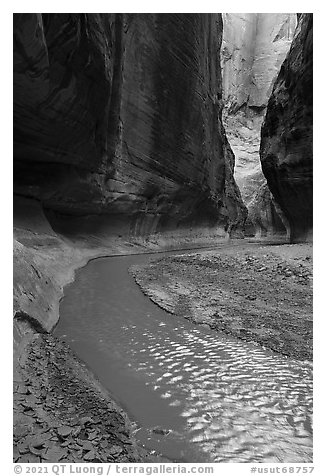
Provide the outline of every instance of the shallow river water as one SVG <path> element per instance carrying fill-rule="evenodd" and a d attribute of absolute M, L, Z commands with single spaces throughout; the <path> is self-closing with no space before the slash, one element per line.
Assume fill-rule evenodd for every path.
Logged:
<path fill-rule="evenodd" d="M 296 361 L 194 324 L 166 313 L 144 296 L 127 271 L 132 264 L 144 263 L 154 255 L 138 255 L 96 259 L 77 272 L 75 282 L 66 287 L 60 310 L 60 320 L 54 333 L 65 340 L 94 372 L 138 427 L 136 438 L 142 444 L 178 462 L 312 462 L 312 371 L 311 364 Z"/>

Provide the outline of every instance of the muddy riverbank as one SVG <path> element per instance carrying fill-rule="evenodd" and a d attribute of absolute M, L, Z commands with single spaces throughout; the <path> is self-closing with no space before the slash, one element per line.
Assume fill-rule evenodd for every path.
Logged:
<path fill-rule="evenodd" d="M 273 351 L 204 326 L 199 326 L 180 315 L 172 316 L 145 296 L 128 271 L 132 265 L 143 266 L 158 255 L 141 255 L 121 256 L 93 260 L 85 267 L 77 272 L 74 282 L 66 288 L 60 307 L 60 320 L 55 331 L 98 376 L 101 382 L 125 410 L 136 426 L 135 437 L 140 444 L 155 451 L 176 462 L 311 462 L 312 430 L 311 426 L 312 398 L 312 363 L 286 357 Z M 223 256 L 227 250 L 235 254 L 239 248 L 245 249 L 252 255 L 257 246 L 248 244 L 244 247 L 241 243 L 221 246 L 213 251 Z M 177 258 L 179 251 L 164 257 Z M 209 251 L 197 250 L 195 254 L 202 255 Z"/>
<path fill-rule="evenodd" d="M 170 313 L 186 318 L 195 323 L 208 325 L 212 329 L 218 330 L 247 341 L 253 341 L 282 354 L 301 360 L 312 360 L 312 244 L 280 245 L 253 245 L 247 244 L 231 249 L 226 247 L 222 250 L 204 251 L 197 253 L 189 253 L 157 259 L 146 265 L 132 267 L 131 272 L 145 294 L 154 302 Z"/>
<path fill-rule="evenodd" d="M 197 240 L 162 237 L 160 241 L 125 240 L 116 236 L 83 236 L 75 239 L 65 238 L 52 229 L 39 206 L 29 203 L 15 219 L 14 277 L 14 462 L 102 461 L 121 461 L 155 462 L 167 460 L 139 446 L 132 435 L 133 426 L 126 414 L 99 382 L 92 371 L 84 365 L 66 344 L 52 335 L 52 330 L 59 318 L 59 302 L 63 294 L 64 286 L 73 281 L 76 269 L 82 267 L 92 258 L 109 255 L 124 255 L 165 250 L 171 248 L 185 248 L 214 245 L 214 240 L 199 236 Z M 91 399 L 99 403 L 102 424 L 98 424 L 96 408 L 90 404 Z M 246 248 L 249 244 L 235 239 L 233 249 Z M 68 414 L 61 407 L 66 400 L 70 401 Z M 223 246 L 223 255 L 229 247 L 220 242 L 217 246 Z M 101 412 L 104 407 L 108 410 L 103 418 Z M 91 441 L 91 445 L 86 444 L 87 439 Z M 199 255 L 208 251 L 202 250 Z"/>
<path fill-rule="evenodd" d="M 111 461 L 136 462 L 147 457 L 145 450 L 141 459 L 141 452 L 131 434 L 131 426 L 127 417 L 113 401 L 109 394 L 96 380 L 85 366 L 68 347 L 50 334 L 36 334 L 31 336 L 26 346 L 23 358 L 20 359 L 19 378 L 15 378 L 14 391 L 14 417 L 15 421 L 14 438 L 14 461 L 39 463 L 40 462 L 106 462 Z"/>
<path fill-rule="evenodd" d="M 101 386 L 92 371 L 83 365 L 67 345 L 50 334 L 59 320 L 59 304 L 65 286 L 74 280 L 76 270 L 84 266 L 90 259 L 101 256 L 141 253 L 169 248 L 192 247 L 188 237 L 160 237 L 158 241 L 123 237 L 105 232 L 91 235 L 88 229 L 83 233 L 66 237 L 53 230 L 38 201 L 16 198 L 14 205 L 14 290 L 13 295 L 14 331 L 13 392 L 14 396 L 13 429 L 14 444 L 13 457 L 14 462 L 59 462 L 67 458 L 71 461 L 139 461 L 156 462 L 165 460 L 137 445 L 131 434 L 132 424 L 124 411 Z M 57 403 L 62 406 L 66 399 L 66 382 L 73 381 L 74 395 L 70 396 L 70 413 L 86 423 L 80 429 L 70 423 L 69 416 L 57 411 Z M 85 419 L 94 417 L 95 409 L 84 404 L 88 397 L 90 387 L 93 398 L 101 400 L 101 406 L 109 408 L 102 427 Z M 88 436 L 88 429 L 96 438 L 89 450 L 79 442 Z M 198 246 L 214 242 L 198 235 Z M 45 387 L 48 397 L 44 398 L 43 379 L 53 382 Z M 60 435 L 56 429 L 67 426 Z M 59 370 L 66 378 L 59 378 Z M 111 432 L 108 438 L 108 425 Z M 95 230 L 96 223 L 91 223 Z"/>
<path fill-rule="evenodd" d="M 37 318 L 43 315 L 45 306 L 57 306 L 63 289 L 63 280 L 73 279 L 75 269 L 90 257 L 100 253 L 108 254 L 109 248 L 93 248 L 71 247 L 57 236 L 38 235 L 29 241 L 29 247 L 21 237 L 32 236 L 29 231 L 17 230 L 17 237 L 21 240 L 17 246 L 19 253 L 23 253 L 24 263 L 29 269 L 20 268 L 15 290 L 25 298 L 28 290 L 23 284 L 34 285 L 35 301 L 30 301 L 36 312 L 28 314 L 21 310 L 16 311 L 15 325 L 16 333 L 16 350 L 14 388 L 14 460 L 22 462 L 42 462 L 75 461 L 156 462 L 167 460 L 137 444 L 133 435 L 133 427 L 127 415 L 98 381 L 93 372 L 88 369 L 64 342 L 48 333 L 47 320 Z M 224 260 L 245 255 L 245 262 L 257 264 L 257 250 L 266 252 L 266 248 L 238 241 L 233 245 L 215 251 L 185 252 L 180 256 L 163 257 L 148 265 L 133 268 L 139 278 L 141 271 L 145 273 L 150 282 L 154 282 L 152 272 L 155 266 L 161 267 L 158 274 L 166 279 L 168 275 L 166 265 L 171 262 L 182 271 L 183 280 L 186 276 L 184 259 L 191 262 L 190 270 L 194 269 L 193 260 L 203 260 L 206 279 L 212 268 L 206 264 L 218 255 Z M 299 264 L 308 263 L 298 275 L 294 273 L 292 279 L 302 281 L 300 287 L 309 287 L 311 276 L 307 274 L 307 265 L 311 270 L 311 258 L 306 245 L 290 247 L 284 246 L 270 248 L 279 251 L 278 259 L 265 256 L 265 265 L 272 267 L 279 263 L 281 250 L 287 257 L 288 249 L 292 249 L 292 261 Z M 198 288 L 202 293 L 204 279 L 199 275 L 197 262 L 196 277 Z M 162 306 L 162 289 L 157 295 L 161 299 L 151 299 Z M 60 407 L 66 400 L 69 404 L 67 411 Z M 25 304 L 16 293 L 17 303 Z M 28 272 L 33 273 L 34 281 L 28 278 Z M 285 274 L 289 274 L 289 270 L 282 268 Z M 204 312 L 205 324 L 209 322 Z M 184 312 L 185 306 L 177 308 Z M 172 308 L 168 306 L 164 306 L 171 312 Z M 100 416 L 101 424 L 97 423 Z M 180 313 L 184 317 L 190 317 Z"/>
<path fill-rule="evenodd" d="M 51 331 L 59 318 L 59 302 L 62 295 L 64 285 L 73 280 L 75 270 L 85 264 L 92 257 L 107 253 L 107 248 L 96 249 L 69 246 L 59 237 L 43 234 L 34 235 L 26 230 L 16 230 L 17 241 L 15 246 L 14 327 L 14 378 L 13 397 L 14 403 L 13 460 L 20 463 L 27 462 L 129 462 L 152 461 L 150 453 L 138 446 L 131 434 L 132 426 L 128 417 L 99 382 L 91 370 L 87 368 L 67 345 L 52 335 Z M 26 247 L 26 235 L 30 240 Z"/>

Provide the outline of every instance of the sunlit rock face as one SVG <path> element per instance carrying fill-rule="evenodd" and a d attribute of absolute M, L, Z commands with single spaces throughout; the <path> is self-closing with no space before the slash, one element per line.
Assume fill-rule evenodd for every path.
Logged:
<path fill-rule="evenodd" d="M 118 216 L 128 223 L 129 231 L 138 235 L 181 227 L 200 225 L 230 231 L 242 229 L 246 211 L 233 177 L 234 158 L 227 141 L 221 119 L 222 86 L 219 54 L 222 38 L 222 20 L 220 14 L 14 14 L 14 187 L 17 194 L 39 199 L 45 208 L 69 215 L 103 214 L 113 219 Z"/>
<path fill-rule="evenodd" d="M 312 125 L 313 121 L 313 14 L 301 14 L 295 36 L 289 52 L 282 66 L 274 86 L 272 94 L 268 104 L 265 120 L 262 128 L 260 153 L 263 172 L 267 179 L 268 185 L 289 223 L 291 238 L 294 241 L 308 238 L 312 229 L 312 214 L 313 196 L 312 189 L 313 155 L 312 151 L 313 139 Z"/>
<path fill-rule="evenodd" d="M 223 92 L 227 109 L 233 112 L 245 107 L 256 108 L 266 108 L 272 89 L 273 82 L 289 49 L 296 25 L 296 15 L 284 13 L 227 13 L 222 15 L 224 29 L 221 55 L 223 70 Z"/>
<path fill-rule="evenodd" d="M 259 158 L 260 136 L 260 130 L 274 82 L 283 61 L 290 47 L 297 20 L 295 14 L 277 13 L 268 14 L 264 13 L 245 13 L 231 14 L 223 14 L 224 33 L 221 54 L 223 77 L 224 121 L 229 141 L 236 156 L 235 169 L 235 177 L 244 201 L 248 208 L 248 219 L 246 225 L 247 234 L 257 234 L 262 235 L 287 232 L 283 217 L 277 217 L 278 213 L 275 208 L 275 202 L 266 185 L 266 180 L 263 175 Z"/>

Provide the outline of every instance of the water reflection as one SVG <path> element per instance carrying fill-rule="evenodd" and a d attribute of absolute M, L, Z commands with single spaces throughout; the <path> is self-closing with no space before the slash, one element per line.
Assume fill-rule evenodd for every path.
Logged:
<path fill-rule="evenodd" d="M 145 298 L 126 271 L 131 264 L 144 261 L 147 257 L 138 256 L 95 260 L 78 273 L 76 281 L 68 288 L 61 306 L 61 319 L 56 331 L 57 335 L 63 335 L 82 359 L 88 363 L 106 386 L 139 425 L 137 439 L 150 448 L 155 449 L 176 461 L 205 462 L 310 462 L 312 458 L 311 418 L 312 400 L 312 373 L 310 364 L 296 362 L 260 348 L 196 326 L 167 314 Z"/>

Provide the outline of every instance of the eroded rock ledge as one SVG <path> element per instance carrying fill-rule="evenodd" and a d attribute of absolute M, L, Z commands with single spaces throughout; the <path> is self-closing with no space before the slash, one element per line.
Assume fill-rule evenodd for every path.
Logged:
<path fill-rule="evenodd" d="M 206 244 L 207 236 L 166 235 L 152 239 L 126 239 L 113 234 L 104 226 L 100 216 L 80 228 L 78 233 L 67 238 L 57 234 L 51 227 L 38 200 L 16 198 L 14 220 L 14 423 L 14 461 L 19 463 L 34 462 L 110 462 L 152 462 L 167 461 L 164 457 L 150 453 L 137 445 L 133 436 L 133 427 L 126 414 L 99 383 L 91 371 L 85 367 L 67 345 L 54 337 L 51 332 L 59 317 L 59 301 L 63 294 L 63 287 L 74 279 L 74 270 L 86 264 L 89 259 L 101 256 L 127 254 L 181 247 L 192 247 L 196 238 L 200 247 L 202 238 Z M 63 407 L 68 403 L 69 410 L 66 414 Z M 102 424 L 97 424 L 100 413 Z M 217 243 L 214 237 L 210 244 Z M 98 407 L 98 413 L 94 405 L 94 401 Z"/>
<path fill-rule="evenodd" d="M 59 301 L 63 293 L 63 286 L 73 279 L 75 269 L 84 265 L 90 258 L 108 253 L 109 247 L 93 243 L 90 236 L 88 244 L 81 242 L 73 244 L 54 233 L 47 221 L 38 202 L 34 200 L 19 200 L 15 202 L 14 283 L 14 432 L 13 462 L 25 463 L 58 462 L 155 461 L 155 456 L 150 456 L 147 451 L 137 445 L 132 434 L 133 427 L 124 411 L 118 406 L 89 369 L 85 367 L 67 345 L 54 337 L 51 332 L 59 317 Z M 124 243 L 111 243 L 111 251 L 118 253 Z"/>

